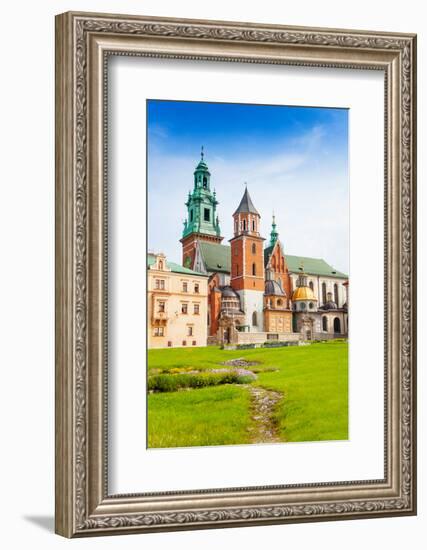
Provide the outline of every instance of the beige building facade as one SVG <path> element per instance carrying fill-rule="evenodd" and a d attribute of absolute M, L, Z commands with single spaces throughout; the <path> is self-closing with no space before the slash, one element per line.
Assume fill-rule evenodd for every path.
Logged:
<path fill-rule="evenodd" d="M 168 261 L 164 254 L 148 254 L 147 277 L 147 310 L 148 348 L 186 347 L 207 346 L 207 314 L 208 276 L 204 275 Z"/>

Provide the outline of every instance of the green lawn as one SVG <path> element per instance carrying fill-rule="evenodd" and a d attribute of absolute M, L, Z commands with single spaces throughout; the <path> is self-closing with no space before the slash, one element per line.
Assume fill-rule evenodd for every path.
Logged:
<path fill-rule="evenodd" d="M 148 401 L 148 447 L 153 448 L 223 445 L 249 443 L 249 436 L 247 428 L 250 422 L 249 406 L 250 402 L 249 394 L 244 388 L 233 385 L 224 385 L 193 390 L 151 394 Z"/>
<path fill-rule="evenodd" d="M 282 392 L 284 396 L 279 405 L 276 417 L 282 441 L 304 441 L 339 440 L 348 438 L 348 344 L 342 341 L 333 341 L 328 343 L 315 343 L 311 345 L 268 349 L 264 348 L 248 350 L 227 351 L 212 347 L 200 348 L 149 350 L 148 355 L 149 373 L 156 374 L 176 369 L 190 368 L 200 370 L 220 367 L 219 362 L 242 357 L 249 361 L 259 361 L 260 365 L 252 368 L 259 370 L 258 379 L 251 384 Z M 202 446 L 209 445 L 241 444 L 249 442 L 248 429 L 251 424 L 250 397 L 247 388 L 233 384 L 166 393 L 153 393 L 148 396 L 148 447 Z M 279 369 L 273 372 L 267 370 L 272 368 Z"/>

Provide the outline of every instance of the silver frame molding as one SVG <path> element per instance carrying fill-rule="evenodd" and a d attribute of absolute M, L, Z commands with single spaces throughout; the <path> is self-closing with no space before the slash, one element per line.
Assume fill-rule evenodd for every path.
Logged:
<path fill-rule="evenodd" d="M 216 21 L 204 21 L 70 12 L 56 16 L 56 511 L 56 533 L 67 537 L 239 526 L 406 515 L 416 514 L 416 243 L 416 36 L 411 34 L 322 29 Z M 385 479 L 328 483 L 123 495 L 109 495 L 107 486 L 106 303 L 106 185 L 107 61 L 109 55 L 128 55 L 253 63 L 292 64 L 306 66 L 382 70 L 385 75 L 385 271 L 386 291 L 385 325 L 386 346 L 385 377 Z"/>

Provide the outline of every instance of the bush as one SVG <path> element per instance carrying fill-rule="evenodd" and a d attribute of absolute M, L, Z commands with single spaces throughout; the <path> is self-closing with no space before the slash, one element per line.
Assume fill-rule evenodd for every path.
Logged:
<path fill-rule="evenodd" d="M 253 377 L 246 375 L 240 375 L 236 372 L 214 373 L 207 372 L 198 374 L 161 374 L 148 377 L 148 391 L 167 392 L 171 392 L 186 388 L 199 388 L 224 384 L 241 384 L 253 382 Z"/>

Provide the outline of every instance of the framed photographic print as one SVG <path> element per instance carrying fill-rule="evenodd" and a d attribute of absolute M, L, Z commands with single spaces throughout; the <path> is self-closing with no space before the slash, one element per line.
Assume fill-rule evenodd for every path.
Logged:
<path fill-rule="evenodd" d="M 416 276 L 415 191 L 416 36 L 408 34 L 289 27 L 240 23 L 65 12 L 56 18 L 56 532 L 68 537 L 416 514 L 415 333 Z"/>

